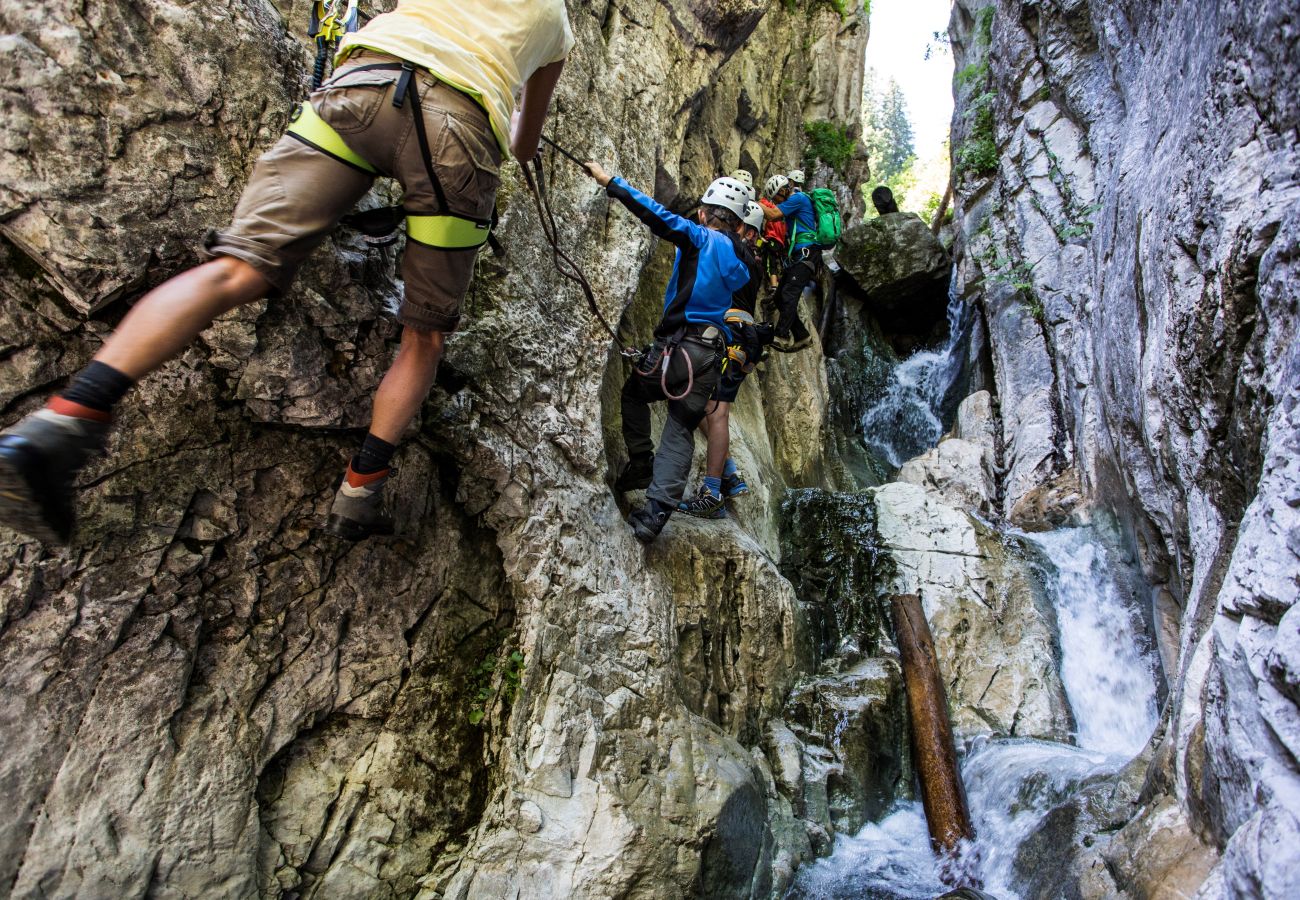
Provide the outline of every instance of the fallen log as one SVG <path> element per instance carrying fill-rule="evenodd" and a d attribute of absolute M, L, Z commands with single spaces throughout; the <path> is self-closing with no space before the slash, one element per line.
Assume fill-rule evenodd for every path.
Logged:
<path fill-rule="evenodd" d="M 921 786 L 922 800 L 929 830 L 937 850 L 954 855 L 962 840 L 973 841 L 975 836 L 963 783 L 960 776 L 943 680 L 940 674 L 934 642 L 919 595 L 894 595 L 891 599 L 892 617 L 901 658 L 910 715 L 913 754 Z"/>

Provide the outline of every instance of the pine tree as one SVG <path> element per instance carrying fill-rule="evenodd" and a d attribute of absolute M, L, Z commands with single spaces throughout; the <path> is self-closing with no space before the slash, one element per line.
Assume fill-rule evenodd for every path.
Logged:
<path fill-rule="evenodd" d="M 864 82 L 863 112 L 864 130 L 863 139 L 872 167 L 873 181 L 877 184 L 895 185 L 911 164 L 915 156 L 913 131 L 904 96 L 897 82 L 891 78 L 886 88 L 882 90 L 878 87 L 876 73 L 869 69 Z"/>

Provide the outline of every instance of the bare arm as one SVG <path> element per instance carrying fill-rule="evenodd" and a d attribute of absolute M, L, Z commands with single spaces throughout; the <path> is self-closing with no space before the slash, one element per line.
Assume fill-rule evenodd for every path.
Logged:
<path fill-rule="evenodd" d="M 538 69 L 524 85 L 520 107 L 512 123 L 511 152 L 522 164 L 536 156 L 540 148 L 540 139 L 551 99 L 565 62 L 561 60 Z"/>
<path fill-rule="evenodd" d="M 770 221 L 780 220 L 784 218 L 784 214 L 778 209 L 772 206 L 761 204 L 765 220 Z"/>

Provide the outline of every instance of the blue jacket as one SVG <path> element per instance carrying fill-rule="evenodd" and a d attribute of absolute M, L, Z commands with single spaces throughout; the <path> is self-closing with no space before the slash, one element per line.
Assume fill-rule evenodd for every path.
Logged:
<path fill-rule="evenodd" d="M 804 192 L 795 192 L 777 207 L 790 225 L 790 244 L 792 248 L 815 242 L 817 229 L 816 216 L 811 198 Z"/>
<path fill-rule="evenodd" d="M 688 322 L 716 325 L 729 340 L 730 332 L 724 322 L 725 313 L 733 304 L 733 295 L 747 285 L 751 276 L 750 268 L 738 255 L 733 237 L 725 233 L 707 228 L 673 213 L 651 198 L 638 191 L 621 178 L 615 176 L 607 187 L 607 193 L 622 203 L 657 236 L 674 244 L 678 248 L 673 271 L 665 293 L 663 319 L 654 332 L 657 337 L 669 336 Z"/>

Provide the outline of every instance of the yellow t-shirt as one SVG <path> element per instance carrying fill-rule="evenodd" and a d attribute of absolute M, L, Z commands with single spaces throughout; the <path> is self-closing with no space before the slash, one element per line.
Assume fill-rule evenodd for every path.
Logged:
<path fill-rule="evenodd" d="M 510 119 L 520 87 L 541 67 L 564 59 L 575 43 L 563 0 L 401 0 L 396 11 L 375 17 L 360 30 L 345 37 L 336 56 L 341 61 L 352 49 L 363 47 L 387 53 L 429 69 L 438 78 L 476 98 L 487 111 L 494 132 L 504 152 L 508 152 Z"/>

